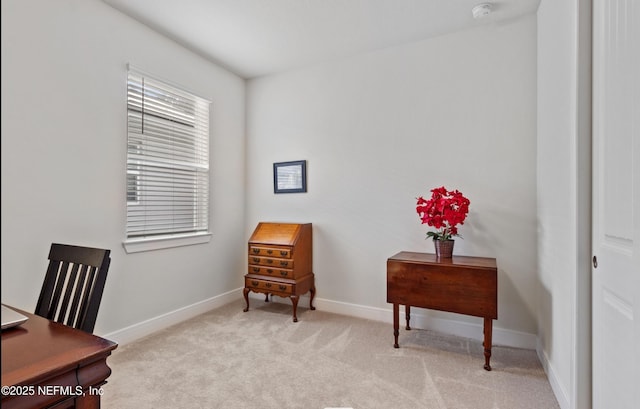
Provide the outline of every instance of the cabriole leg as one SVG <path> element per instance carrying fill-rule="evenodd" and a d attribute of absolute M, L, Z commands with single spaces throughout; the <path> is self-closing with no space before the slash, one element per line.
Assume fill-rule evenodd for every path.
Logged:
<path fill-rule="evenodd" d="M 247 288 L 244 288 L 243 293 L 246 304 L 246 308 L 242 311 L 247 312 L 249 309 L 249 302 L 248 293 L 251 291 Z"/>
<path fill-rule="evenodd" d="M 291 298 L 293 306 L 293 322 L 298 322 L 297 315 L 297 307 L 299 299 L 299 296 L 295 295 L 293 295 L 289 298 Z"/>
<path fill-rule="evenodd" d="M 316 290 L 315 287 L 312 287 L 310 290 L 310 310 L 315 310 L 315 308 L 313 305 L 313 301 L 315 294 Z"/>

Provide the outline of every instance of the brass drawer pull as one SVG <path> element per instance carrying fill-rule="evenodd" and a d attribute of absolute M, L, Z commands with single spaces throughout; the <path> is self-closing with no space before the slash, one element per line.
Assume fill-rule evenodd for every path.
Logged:
<path fill-rule="evenodd" d="M 270 269 L 265 270 L 267 271 L 267 273 L 271 274 L 274 272 L 272 271 L 274 270 Z"/>
<path fill-rule="evenodd" d="M 260 253 L 260 249 L 257 248 L 253 248 L 252 250 L 254 254 L 258 254 Z"/>
<path fill-rule="evenodd" d="M 260 268 L 258 267 L 253 267 L 253 271 L 255 272 L 259 272 L 260 270 Z"/>
<path fill-rule="evenodd" d="M 280 251 L 280 255 L 282 256 L 286 256 L 288 255 L 288 251 Z"/>
<path fill-rule="evenodd" d="M 268 251 L 267 249 L 267 254 L 271 255 L 273 252 L 273 250 L 269 249 Z"/>
<path fill-rule="evenodd" d="M 288 272 L 284 270 L 280 270 L 280 274 L 283 278 L 284 277 L 288 276 Z"/>
<path fill-rule="evenodd" d="M 257 281 L 251 281 L 251 284 L 255 287 L 257 287 L 259 284 L 259 282 Z"/>
<path fill-rule="evenodd" d="M 288 288 L 284 285 L 279 285 L 279 289 L 283 291 L 287 289 Z"/>
<path fill-rule="evenodd" d="M 280 261 L 280 266 L 286 267 L 287 265 L 288 267 L 288 261 Z"/>
<path fill-rule="evenodd" d="M 268 259 L 266 261 L 268 264 L 272 264 L 274 262 L 272 261 L 274 260 Z"/>
<path fill-rule="evenodd" d="M 268 288 L 271 288 L 272 286 L 272 284 L 271 283 L 267 283 L 264 285 Z"/>
<path fill-rule="evenodd" d="M 253 260 L 253 262 L 258 263 L 260 262 L 260 258 L 256 257 L 254 257 Z"/>

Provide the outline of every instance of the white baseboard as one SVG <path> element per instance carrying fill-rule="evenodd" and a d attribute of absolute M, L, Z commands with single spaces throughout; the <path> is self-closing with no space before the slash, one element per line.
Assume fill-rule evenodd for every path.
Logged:
<path fill-rule="evenodd" d="M 220 295 L 179 309 L 105 335 L 103 337 L 112 340 L 120 345 L 124 345 L 148 335 L 236 300 L 242 298 L 242 287 Z M 411 312 L 411 327 L 418 329 L 426 329 L 482 341 L 483 337 L 482 323 L 475 324 L 447 319 L 429 317 L 416 308 Z M 392 326 L 393 318 L 392 308 L 382 308 L 366 306 L 319 298 L 314 298 L 314 306 L 319 310 L 344 315 L 388 323 Z M 493 333 L 493 345 L 500 345 L 519 348 L 536 349 L 538 338 L 533 334 L 498 328 L 494 324 Z M 310 296 L 306 295 L 301 297 L 298 305 L 304 307 L 308 306 Z M 273 296 L 272 302 L 291 303 L 288 299 Z M 249 297 L 256 300 L 264 299 L 264 295 L 251 292 Z M 404 312 L 401 312 L 401 321 L 404 321 Z"/>
<path fill-rule="evenodd" d="M 478 318 L 481 322 L 477 324 L 427 316 L 421 309 L 411 309 L 411 328 L 425 329 L 483 341 L 483 328 L 482 319 Z M 393 308 L 377 308 L 322 299 L 317 299 L 316 306 L 319 310 L 384 322 L 393 323 Z M 492 340 L 493 345 L 498 345 L 535 350 L 537 339 L 536 335 L 517 331 L 498 328 L 494 324 Z M 404 328 L 404 308 L 401 308 L 400 319 L 402 328 Z"/>
<path fill-rule="evenodd" d="M 479 323 L 477 324 L 446 319 L 430 317 L 417 308 L 411 310 L 411 328 L 426 329 L 467 338 L 483 341 L 483 328 L 482 319 L 478 317 Z M 382 322 L 393 323 L 393 313 L 392 308 L 380 308 L 347 303 L 319 298 L 314 298 L 314 305 L 318 310 Z M 535 350 L 537 343 L 537 335 L 513 330 L 497 328 L 494 322 L 492 344 L 497 345 Z M 308 295 L 301 297 L 298 305 L 308 306 Z M 404 308 L 401 308 L 401 328 L 404 328 Z M 274 296 L 273 301 L 288 303 L 288 300 Z"/>
<path fill-rule="evenodd" d="M 544 369 L 555 396 L 561 409 L 568 409 L 571 407 L 568 395 L 559 380 L 556 374 L 552 364 L 550 363 L 547 355 L 543 349 L 541 343 L 537 342 L 536 351 L 539 359 Z"/>
<path fill-rule="evenodd" d="M 163 329 L 194 317 L 219 307 L 236 300 L 242 297 L 242 291 L 237 289 L 208 299 L 161 315 L 102 336 L 119 344 L 124 345 Z"/>

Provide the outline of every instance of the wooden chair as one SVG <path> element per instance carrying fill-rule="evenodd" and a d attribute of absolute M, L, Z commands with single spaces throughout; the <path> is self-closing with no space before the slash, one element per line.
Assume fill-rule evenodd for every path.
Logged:
<path fill-rule="evenodd" d="M 110 263 L 110 250 L 53 243 L 50 250 L 48 267 L 36 308 L 35 314 L 84 331 L 88 333 L 93 333 L 96 320 Z"/>

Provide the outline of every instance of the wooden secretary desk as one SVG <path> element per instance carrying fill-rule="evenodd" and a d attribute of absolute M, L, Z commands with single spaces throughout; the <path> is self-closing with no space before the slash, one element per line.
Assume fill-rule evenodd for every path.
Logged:
<path fill-rule="evenodd" d="M 406 313 L 406 329 L 410 331 L 410 307 L 413 306 L 481 317 L 484 319 L 484 343 L 485 369 L 490 371 L 493 319 L 497 319 L 497 266 L 495 258 L 456 256 L 441 259 L 432 254 L 409 252 L 401 252 L 387 259 L 387 302 L 393 304 L 395 349 L 399 347 L 398 341 L 399 331 L 399 304 L 405 305 Z"/>
<path fill-rule="evenodd" d="M 245 312 L 249 310 L 249 302 L 248 293 L 252 291 L 266 294 L 265 301 L 269 301 L 269 295 L 274 295 L 291 298 L 293 306 L 293 322 L 297 322 L 297 307 L 300 296 L 310 291 L 310 309 L 314 311 L 313 302 L 315 291 L 314 275 L 312 271 L 312 223 L 301 224 L 289 223 L 274 223 L 260 222 L 254 231 L 248 242 L 248 272 L 245 276 L 245 286 L 243 292 L 246 303 Z"/>

